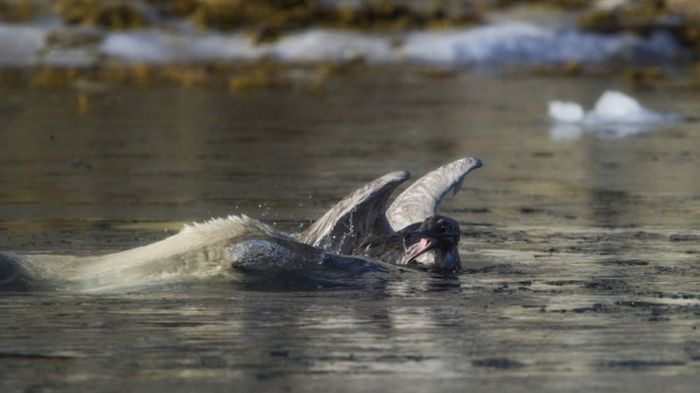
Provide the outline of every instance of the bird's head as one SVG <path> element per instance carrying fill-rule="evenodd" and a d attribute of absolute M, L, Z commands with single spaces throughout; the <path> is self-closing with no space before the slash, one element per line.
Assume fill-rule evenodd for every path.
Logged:
<path fill-rule="evenodd" d="M 458 251 L 458 245 L 460 238 L 460 229 L 457 221 L 448 217 L 436 215 L 426 218 L 417 229 L 406 233 L 404 239 L 404 244 L 406 251 L 406 255 L 404 259 L 404 264 L 417 264 L 420 268 L 447 273 L 457 273 L 461 267 L 461 263 Z"/>

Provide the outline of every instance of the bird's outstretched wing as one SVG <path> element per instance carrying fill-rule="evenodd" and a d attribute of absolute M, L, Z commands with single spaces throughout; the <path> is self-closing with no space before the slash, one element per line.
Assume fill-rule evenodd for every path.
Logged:
<path fill-rule="evenodd" d="M 392 233 L 385 215 L 388 199 L 393 191 L 411 176 L 407 171 L 395 171 L 380 177 L 374 180 L 355 191 L 336 204 L 319 219 L 298 236 L 298 240 L 304 243 L 330 251 L 342 254 L 350 254 L 370 235 L 377 234 Z"/>
<path fill-rule="evenodd" d="M 429 216 L 433 216 L 444 198 L 450 191 L 457 192 L 461 186 L 464 178 L 469 172 L 482 166 L 482 162 L 478 158 L 466 157 L 447 164 L 432 171 L 420 178 L 396 198 L 389 208 L 386 214 L 387 219 L 393 230 L 397 231 L 411 224 L 422 221 Z"/>

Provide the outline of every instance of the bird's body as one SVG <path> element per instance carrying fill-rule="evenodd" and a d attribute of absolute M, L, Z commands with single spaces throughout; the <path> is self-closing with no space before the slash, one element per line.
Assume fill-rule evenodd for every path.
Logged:
<path fill-rule="evenodd" d="M 298 237 L 300 241 L 335 252 L 345 254 L 362 255 L 399 265 L 414 265 L 425 269 L 443 272 L 458 272 L 462 266 L 457 248 L 460 236 L 459 224 L 453 219 L 435 214 L 444 197 L 451 192 L 457 192 L 467 174 L 481 166 L 482 162 L 476 158 L 468 157 L 447 164 L 423 176 L 406 189 L 389 206 L 388 201 L 392 192 L 410 176 L 407 172 L 393 172 L 373 180 L 349 195 L 335 205 Z"/>

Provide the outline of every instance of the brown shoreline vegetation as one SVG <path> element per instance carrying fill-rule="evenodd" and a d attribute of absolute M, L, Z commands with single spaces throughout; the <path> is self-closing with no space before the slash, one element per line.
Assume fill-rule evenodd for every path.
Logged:
<path fill-rule="evenodd" d="M 66 25 L 98 26 L 106 30 L 127 30 L 156 25 L 164 20 L 187 20 L 202 30 L 244 31 L 256 42 L 271 42 L 287 32 L 314 27 L 324 27 L 377 32 L 395 32 L 416 29 L 439 29 L 475 25 L 482 22 L 489 12 L 522 5 L 560 9 L 578 16 L 579 27 L 585 30 L 604 32 L 629 31 L 643 36 L 656 29 L 667 30 L 694 53 L 696 65 L 682 67 L 686 76 L 683 88 L 700 89 L 700 0 L 648 0 L 626 1 L 622 6 L 609 9 L 597 8 L 594 1 L 574 0 L 475 0 L 469 1 L 432 0 L 418 3 L 383 0 L 366 0 L 355 8 L 318 0 L 22 0 L 0 0 L 0 21 L 15 23 L 25 22 L 47 13 L 59 16 Z M 0 86 L 29 86 L 39 88 L 75 88 L 82 90 L 89 86 L 144 86 L 167 84 L 189 87 L 205 86 L 224 87 L 233 92 L 265 88 L 301 88 L 319 92 L 333 76 L 362 67 L 362 61 L 345 64 L 326 63 L 310 64 L 280 64 L 264 59 L 250 63 L 230 64 L 116 65 L 109 62 L 88 67 L 41 66 L 0 69 Z M 666 70 L 657 66 L 638 66 L 608 67 L 591 70 L 574 62 L 561 65 L 524 68 L 514 67 L 506 72 L 533 74 L 543 76 L 575 76 L 583 74 L 618 74 L 630 86 L 636 88 L 653 88 L 668 79 Z M 418 68 L 411 71 L 428 78 L 438 74 L 442 78 L 457 74 L 452 70 Z"/>
<path fill-rule="evenodd" d="M 342 1 L 326 2 L 318 0 L 17 0 L 0 0 L 0 21 L 15 23 L 28 21 L 42 14 L 56 14 L 68 25 L 98 26 L 110 30 L 125 30 L 145 27 L 166 19 L 186 19 L 201 29 L 225 31 L 243 30 L 258 42 L 270 41 L 289 31 L 314 27 L 323 27 L 383 32 L 402 31 L 413 29 L 434 29 L 466 26 L 482 23 L 489 12 L 523 5 L 554 8 L 575 12 L 579 20 L 579 28 L 607 32 L 629 31 L 643 35 L 654 29 L 668 29 L 689 47 L 700 49 L 700 2 L 693 0 L 626 0 L 616 7 L 599 7 L 597 1 L 581 0 L 476 0 L 466 1 L 444 0 L 429 0 L 421 2 L 410 2 L 394 0 L 366 0 L 354 7 L 346 6 Z"/>
<path fill-rule="evenodd" d="M 284 64 L 272 61 L 257 61 L 242 63 L 147 65 L 149 64 L 117 65 L 86 67 L 60 67 L 48 66 L 5 68 L 0 68 L 0 88 L 72 89 L 89 96 L 120 87 L 135 88 L 145 88 L 157 86 L 177 86 L 185 88 L 205 88 L 224 89 L 233 94 L 252 90 L 271 89 L 290 89 L 307 91 L 312 94 L 320 94 L 325 91 L 332 78 L 344 74 L 363 71 L 364 67 L 362 63 L 340 64 L 336 63 Z M 429 78 L 443 78 L 446 73 L 411 70 L 417 75 Z"/>
<path fill-rule="evenodd" d="M 0 19 L 13 22 L 27 21 L 41 13 L 55 13 L 68 25 L 98 26 L 106 29 L 125 30 L 144 27 L 163 19 L 181 19 L 188 20 L 201 29 L 209 29 L 223 31 L 244 30 L 257 42 L 272 41 L 282 34 L 295 30 L 313 27 L 326 27 L 378 31 L 393 31 L 467 25 L 481 22 L 477 9 L 473 7 L 447 8 L 438 1 L 429 1 L 421 9 L 390 1 L 371 1 L 358 8 L 325 5 L 319 0 L 95 0 L 58 0 L 50 3 L 26 0 L 0 0 Z"/>
<path fill-rule="evenodd" d="M 341 64 L 335 63 L 287 64 L 267 60 L 242 63 L 192 64 L 180 64 L 158 65 L 141 64 L 82 67 L 67 67 L 45 66 L 10 68 L 0 68 L 0 88 L 71 89 L 88 97 L 117 88 L 144 88 L 162 86 L 173 86 L 188 88 L 222 89 L 234 94 L 257 90 L 283 89 L 304 91 L 310 94 L 323 94 L 332 91 L 334 79 L 349 75 L 367 72 L 370 68 L 361 62 Z M 575 63 L 558 66 L 522 67 L 510 67 L 503 70 L 504 77 L 533 77 L 548 78 L 585 76 L 595 78 L 615 78 L 631 90 L 651 90 L 660 88 L 676 90 L 700 90 L 700 63 L 670 71 L 660 66 L 627 66 L 619 68 L 607 67 L 586 70 Z M 400 66 L 400 74 L 438 81 L 458 77 L 460 73 L 469 71 L 430 67 Z M 370 72 L 396 76 L 397 65 L 373 65 Z"/>

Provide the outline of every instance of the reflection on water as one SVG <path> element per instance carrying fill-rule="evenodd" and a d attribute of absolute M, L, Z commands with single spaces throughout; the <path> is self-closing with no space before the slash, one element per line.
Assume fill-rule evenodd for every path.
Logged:
<path fill-rule="evenodd" d="M 593 132 L 596 136 L 604 138 L 622 138 L 645 133 L 654 130 L 658 126 L 646 124 L 631 124 L 623 124 L 599 127 L 591 130 L 577 124 L 555 124 L 551 126 L 550 131 L 551 138 L 564 140 L 571 139 L 576 139 L 581 137 L 587 132 Z"/>
<path fill-rule="evenodd" d="M 282 390 L 352 390 L 453 391 L 468 386 L 483 390 L 545 391 L 578 390 L 692 391 L 698 382 L 700 293 L 698 289 L 700 240 L 699 130 L 697 124 L 668 125 L 642 134 L 612 139 L 588 133 L 567 141 L 550 137 L 544 110 L 547 101 L 564 95 L 588 103 L 610 85 L 609 80 L 497 79 L 474 74 L 434 80 L 388 73 L 342 76 L 322 94 L 299 91 L 259 91 L 234 96 L 222 90 L 157 88 L 117 90 L 92 97 L 89 112 L 81 114 L 73 91 L 5 91 L 0 106 L 0 248 L 8 251 L 90 254 L 124 249 L 165 237 L 186 222 L 241 212 L 295 232 L 343 195 L 377 175 L 404 167 L 417 175 L 456 157 L 475 154 L 487 164 L 468 178 L 464 188 L 442 210 L 460 221 L 463 229 L 462 256 L 466 272 L 453 280 L 419 274 L 385 280 L 359 281 L 347 286 L 286 286 L 268 282 L 216 283 L 158 288 L 148 292 L 102 295 L 59 293 L 4 293 L 0 298 L 0 390 L 124 389 L 184 391 L 267 388 Z M 692 116 L 700 100 L 691 94 L 659 92 L 639 97 L 651 107 Z"/>

